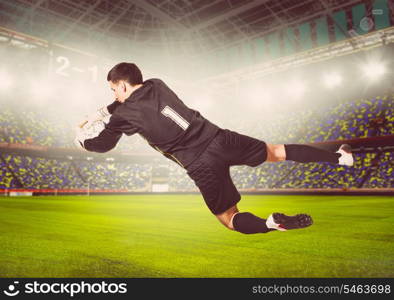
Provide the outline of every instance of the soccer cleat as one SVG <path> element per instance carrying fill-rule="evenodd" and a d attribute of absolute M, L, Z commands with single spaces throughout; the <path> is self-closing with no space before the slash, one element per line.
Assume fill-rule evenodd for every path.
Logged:
<path fill-rule="evenodd" d="M 280 231 L 285 231 L 291 229 L 298 229 L 307 227 L 313 224 L 313 220 L 312 219 L 309 215 L 305 214 L 298 214 L 294 216 L 288 216 L 284 214 L 280 213 L 272 213 L 268 218 L 266 222 L 266 224 L 268 228 L 276 229 Z"/>
<path fill-rule="evenodd" d="M 338 158 L 339 162 L 338 162 L 340 165 L 353 166 L 354 162 L 353 156 L 351 150 L 351 146 L 347 144 L 342 144 L 339 149 L 336 153 L 342 154 L 340 155 L 342 156 Z"/>

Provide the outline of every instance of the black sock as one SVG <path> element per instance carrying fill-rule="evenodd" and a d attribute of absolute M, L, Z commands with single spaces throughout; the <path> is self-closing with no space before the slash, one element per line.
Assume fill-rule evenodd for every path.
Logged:
<path fill-rule="evenodd" d="M 275 229 L 271 229 L 266 226 L 266 220 L 258 217 L 248 212 L 243 212 L 245 213 L 237 213 L 233 218 L 233 226 L 236 231 L 246 234 L 261 233 L 265 233 Z"/>
<path fill-rule="evenodd" d="M 290 160 L 303 163 L 312 162 L 322 162 L 339 163 L 338 159 L 341 155 L 341 154 L 328 151 L 310 146 L 306 145 L 298 144 L 285 144 L 286 160 Z"/>

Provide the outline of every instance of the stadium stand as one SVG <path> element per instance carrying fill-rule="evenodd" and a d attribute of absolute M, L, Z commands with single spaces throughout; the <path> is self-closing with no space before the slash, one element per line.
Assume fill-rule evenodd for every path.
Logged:
<path fill-rule="evenodd" d="M 394 94 L 368 99 L 362 99 L 325 106 L 321 111 L 310 109 L 290 115 L 282 115 L 272 120 L 258 122 L 251 120 L 227 120 L 224 127 L 261 139 L 270 143 L 307 143 L 390 135 L 394 135 Z M 77 189 L 86 188 L 88 184 L 90 189 L 118 189 L 132 191 L 143 191 L 149 189 L 152 164 L 142 163 L 77 161 L 38 157 L 22 156 L 17 154 L 1 153 L 0 188 L 65 189 Z M 237 187 L 242 190 L 250 190 L 272 188 L 355 188 L 363 187 L 378 188 L 394 187 L 393 170 L 394 152 L 376 152 L 374 153 L 361 153 L 356 156 L 355 167 L 346 167 L 322 163 L 299 164 L 288 161 L 280 163 L 266 163 L 254 168 L 243 166 L 231 167 L 231 173 Z M 57 117 L 50 117 L 47 113 L 32 111 L 24 111 L 17 113 L 11 106 L 0 111 L 0 142 L 9 143 L 30 144 L 51 147 L 73 148 L 73 132 L 68 121 Z M 170 162 L 168 166 L 170 191 L 193 191 L 197 188 L 183 169 Z M 116 150 L 140 153 L 147 147 L 144 141 L 137 137 L 122 139 Z"/>

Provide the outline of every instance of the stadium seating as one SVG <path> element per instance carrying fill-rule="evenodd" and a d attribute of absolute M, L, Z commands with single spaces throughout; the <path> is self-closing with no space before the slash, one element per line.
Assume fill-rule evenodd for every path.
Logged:
<path fill-rule="evenodd" d="M 370 99 L 364 99 L 325 106 L 322 110 L 306 110 L 292 114 L 278 116 L 274 119 L 261 121 L 228 119 L 220 126 L 261 139 L 270 143 L 306 143 L 394 134 L 394 94 Z M 119 162 L 73 161 L 24 156 L 13 154 L 1 154 L 0 188 L 67 189 L 79 189 L 83 188 L 98 189 L 117 189 L 135 191 L 149 189 L 152 164 L 145 163 L 141 164 Z M 255 168 L 244 166 L 235 166 L 231 168 L 231 174 L 237 187 L 246 190 L 266 188 L 347 188 L 368 187 L 373 188 L 394 186 L 393 169 L 394 153 L 380 153 L 356 154 L 355 166 L 350 168 L 326 163 L 317 163 L 299 164 L 288 161 L 277 163 L 265 163 Z M 74 147 L 72 127 L 69 121 L 47 113 L 29 110 L 17 112 L 15 107 L 10 106 L 0 111 L 0 142 L 41 145 L 41 146 L 70 148 Z M 184 170 L 173 163 L 168 162 L 170 191 L 192 191 L 197 189 Z M 116 150 L 138 153 L 144 152 L 148 148 L 152 151 L 143 139 L 136 137 L 122 138 Z"/>

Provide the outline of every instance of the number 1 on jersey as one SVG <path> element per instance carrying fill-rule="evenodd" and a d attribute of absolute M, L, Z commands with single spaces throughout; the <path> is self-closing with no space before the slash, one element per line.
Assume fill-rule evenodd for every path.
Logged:
<path fill-rule="evenodd" d="M 184 130 L 186 130 L 190 124 L 174 110 L 170 107 L 167 105 L 162 109 L 161 113 L 172 120 Z"/>

